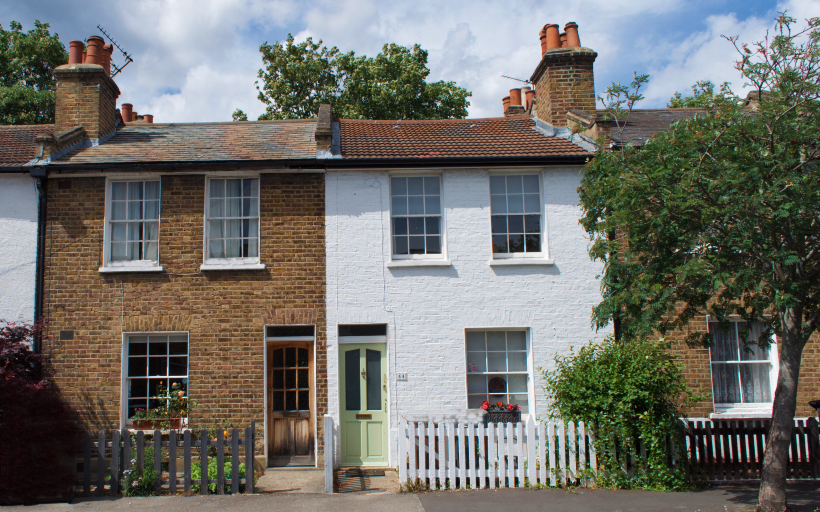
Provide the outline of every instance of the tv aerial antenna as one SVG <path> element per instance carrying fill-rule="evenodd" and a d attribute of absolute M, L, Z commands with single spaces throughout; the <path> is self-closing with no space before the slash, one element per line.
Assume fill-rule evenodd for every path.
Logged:
<path fill-rule="evenodd" d="M 111 79 L 118 74 L 129 64 L 133 61 L 132 57 L 121 46 L 99 25 L 96 26 L 104 36 L 110 41 L 112 45 L 120 51 L 124 55 L 125 62 L 122 66 L 118 66 L 112 62 L 111 65 L 113 73 L 111 75 Z"/>
<path fill-rule="evenodd" d="M 533 83 L 528 80 L 521 79 L 505 75 L 502 74 L 501 76 L 505 78 L 522 82 L 529 84 L 530 84 Z"/>

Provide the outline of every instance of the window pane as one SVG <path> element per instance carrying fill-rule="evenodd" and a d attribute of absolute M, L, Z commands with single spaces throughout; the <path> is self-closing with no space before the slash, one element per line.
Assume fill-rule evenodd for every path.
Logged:
<path fill-rule="evenodd" d="M 225 197 L 241 197 L 241 179 L 229 179 L 225 181 Z"/>
<path fill-rule="evenodd" d="M 524 197 L 525 213 L 540 213 L 540 196 L 536 194 L 526 194 Z"/>
<path fill-rule="evenodd" d="M 224 197 L 224 189 L 225 185 L 224 180 L 220 180 L 216 179 L 217 180 L 210 180 L 210 192 L 209 196 L 212 198 L 217 198 Z"/>
<path fill-rule="evenodd" d="M 169 363 L 168 374 L 174 376 L 187 376 L 187 357 L 169 357 Z"/>
<path fill-rule="evenodd" d="M 505 333 L 504 331 L 487 331 L 487 351 L 506 351 Z"/>
<path fill-rule="evenodd" d="M 526 351 L 526 333 L 523 331 L 507 331 L 507 350 L 514 351 Z"/>
<path fill-rule="evenodd" d="M 482 351 L 483 352 L 468 352 L 467 355 L 468 372 L 487 372 L 485 357 L 486 359 L 486 353 Z"/>
<path fill-rule="evenodd" d="M 273 351 L 272 364 L 274 368 L 280 368 L 284 366 L 284 354 L 283 356 L 284 349 L 277 349 Z"/>
<path fill-rule="evenodd" d="M 524 252 L 524 234 L 515 234 L 513 235 L 509 235 L 509 252 L 512 253 Z"/>
<path fill-rule="evenodd" d="M 507 352 L 508 364 L 508 371 L 527 371 L 526 360 L 526 352 Z"/>
<path fill-rule="evenodd" d="M 743 394 L 743 403 L 767 403 L 772 401 L 771 392 L 771 388 L 768 364 L 744 364 L 740 366 L 740 372 Z"/>
<path fill-rule="evenodd" d="M 249 235 L 250 220 L 246 219 L 244 219 L 240 222 L 242 222 L 242 230 L 241 228 L 242 233 L 241 236 L 244 237 L 248 237 Z"/>
<path fill-rule="evenodd" d="M 425 218 L 414 217 L 416 218 L 408 218 L 409 232 L 411 234 L 424 234 L 425 224 Z"/>
<path fill-rule="evenodd" d="M 466 342 L 468 351 L 485 351 L 485 333 L 482 331 L 468 331 L 466 334 Z"/>
<path fill-rule="evenodd" d="M 241 213 L 242 199 L 237 198 L 233 199 L 226 199 L 226 210 L 225 217 L 241 217 Z"/>
<path fill-rule="evenodd" d="M 241 234 L 242 220 L 238 219 L 234 219 L 230 220 L 225 220 L 225 238 L 238 238 L 242 236 Z"/>
<path fill-rule="evenodd" d="M 486 398 L 486 393 L 481 395 L 468 395 L 468 409 L 479 409 Z"/>
<path fill-rule="evenodd" d="M 273 374 L 272 385 L 274 389 L 284 389 L 284 370 L 278 369 L 272 372 Z"/>
<path fill-rule="evenodd" d="M 408 213 L 411 215 L 417 215 L 424 214 L 424 196 L 408 196 Z"/>
<path fill-rule="evenodd" d="M 345 352 L 345 409 L 351 411 L 356 411 L 361 410 L 360 403 L 360 384 L 361 380 L 360 373 L 360 356 L 359 349 L 349 350 Z"/>
<path fill-rule="evenodd" d="M 392 201 L 393 215 L 407 215 L 407 196 L 399 196 L 397 197 L 393 197 Z"/>
<path fill-rule="evenodd" d="M 296 410 L 297 406 L 296 405 L 296 391 L 286 391 L 285 393 L 286 401 L 285 406 L 285 410 Z"/>
<path fill-rule="evenodd" d="M 281 411 L 285 410 L 284 403 L 284 393 L 280 391 L 281 392 L 273 392 L 273 402 L 272 406 L 273 410 L 277 411 Z"/>
<path fill-rule="evenodd" d="M 490 194 L 504 194 L 506 191 L 505 180 L 505 176 L 490 176 Z"/>
<path fill-rule="evenodd" d="M 143 342 L 144 343 L 132 343 L 129 343 L 128 352 L 128 356 L 141 355 L 147 355 L 147 344 Z"/>
<path fill-rule="evenodd" d="M 769 347 L 764 348 L 758 345 L 751 345 L 747 350 L 741 350 L 740 356 L 741 360 L 747 360 L 751 361 L 756 360 L 769 360 Z M 763 330 L 763 324 L 758 322 L 752 324 L 751 328 L 749 330 L 749 339 L 753 342 L 759 342 L 761 334 Z M 770 339 L 765 341 L 770 341 Z"/>
<path fill-rule="evenodd" d="M 393 221 L 394 235 L 404 235 L 408 233 L 407 218 L 394 218 Z"/>
<path fill-rule="evenodd" d="M 145 244 L 145 249 L 144 260 L 153 261 L 158 261 L 158 242 L 149 242 Z"/>
<path fill-rule="evenodd" d="M 132 241 L 138 241 L 142 239 L 142 223 L 127 223 L 127 240 Z"/>
<path fill-rule="evenodd" d="M 295 348 L 290 347 L 285 349 L 285 367 L 297 367 L 297 361 L 296 357 L 297 353 Z"/>
<path fill-rule="evenodd" d="M 367 349 L 366 352 L 366 364 L 367 380 L 366 378 L 367 406 L 368 410 L 382 410 L 382 394 L 381 352 Z"/>
<path fill-rule="evenodd" d="M 126 241 L 126 223 L 112 223 L 112 232 L 111 236 L 113 241 Z"/>
<path fill-rule="evenodd" d="M 225 253 L 227 258 L 234 258 L 241 257 L 241 244 L 239 239 L 229 239 L 225 241 Z"/>
<path fill-rule="evenodd" d="M 209 232 L 209 237 L 212 239 L 218 239 L 224 237 L 223 230 L 223 225 L 224 221 L 220 219 L 218 220 L 208 220 Z"/>
<path fill-rule="evenodd" d="M 526 193 L 539 193 L 539 180 L 537 175 L 523 175 L 523 191 Z"/>
<path fill-rule="evenodd" d="M 529 234 L 531 235 L 526 235 L 526 252 L 541 252 L 540 239 L 540 235 L 535 235 Z"/>
<path fill-rule="evenodd" d="M 524 213 L 523 200 L 523 195 L 507 195 L 507 201 L 508 213 Z"/>
<path fill-rule="evenodd" d="M 258 197 L 258 180 L 254 178 L 252 179 L 243 179 L 243 196 L 248 197 Z"/>
<path fill-rule="evenodd" d="M 399 255 L 405 255 L 409 254 L 409 250 L 408 239 L 406 236 L 400 236 L 398 237 L 394 237 L 394 254 Z"/>
<path fill-rule="evenodd" d="M 309 388 L 309 373 L 308 369 L 299 369 L 297 373 L 298 380 L 297 384 L 299 388 Z"/>
<path fill-rule="evenodd" d="M 507 371 L 506 358 L 506 352 L 488 352 L 487 355 L 488 362 L 487 363 L 489 372 L 503 372 Z"/>
<path fill-rule="evenodd" d="M 482 375 L 468 375 L 467 380 L 467 390 L 468 394 L 486 394 L 487 392 L 486 376 Z"/>
<path fill-rule="evenodd" d="M 128 377 L 138 377 L 147 375 L 147 357 L 130 357 L 128 367 Z"/>
<path fill-rule="evenodd" d="M 508 387 L 510 393 L 528 393 L 527 385 L 528 375 L 510 375 L 508 379 Z"/>
<path fill-rule="evenodd" d="M 507 382 L 505 378 L 501 376 L 488 376 L 488 389 L 490 393 L 507 393 Z M 501 396 L 497 400 L 506 400 L 506 397 Z"/>
<path fill-rule="evenodd" d="M 148 374 L 150 376 L 163 376 L 167 375 L 167 365 L 168 359 L 165 357 L 149 357 Z"/>
<path fill-rule="evenodd" d="M 145 195 L 145 199 L 150 200 L 159 200 L 159 181 L 146 181 L 144 191 Z"/>
<path fill-rule="evenodd" d="M 127 196 L 126 195 L 127 183 L 123 182 L 113 182 L 112 185 L 112 200 L 125 200 Z"/>
<path fill-rule="evenodd" d="M 302 367 L 308 367 L 308 350 L 303 348 L 299 348 L 297 352 L 297 366 Z M 313 331 L 313 327 L 307 327 L 312 333 Z M 305 385 L 301 387 L 306 387 Z"/>
<path fill-rule="evenodd" d="M 440 214 L 440 196 L 425 196 L 425 213 L 428 215 L 436 215 Z"/>
<path fill-rule="evenodd" d="M 285 389 L 294 389 L 297 387 L 296 382 L 296 378 L 297 374 L 295 369 L 289 369 L 285 371 Z"/>
<path fill-rule="evenodd" d="M 510 395 L 509 399 L 509 403 L 516 404 L 520 406 L 522 414 L 529 414 L 528 405 L 528 398 L 526 394 L 518 394 L 516 395 Z"/>
<path fill-rule="evenodd" d="M 734 361 L 738 360 L 738 356 L 737 333 L 733 324 L 729 331 L 720 331 L 717 323 L 709 323 L 709 331 L 713 334 L 714 346 L 710 349 L 711 361 Z"/>
<path fill-rule="evenodd" d="M 219 218 L 224 217 L 224 199 L 214 199 L 210 199 L 209 218 Z"/>
<path fill-rule="evenodd" d="M 425 249 L 424 236 L 409 236 L 409 250 L 410 254 L 424 254 Z"/>
<path fill-rule="evenodd" d="M 128 182 L 127 186 L 128 192 L 128 200 L 139 200 L 143 199 L 143 182 Z"/>
<path fill-rule="evenodd" d="M 541 232 L 540 225 L 540 215 L 528 215 L 524 217 L 525 221 L 525 233 L 532 233 L 537 234 Z"/>
<path fill-rule="evenodd" d="M 128 392 L 128 397 L 147 397 L 148 387 L 147 380 L 143 379 L 132 379 L 128 381 L 129 394 Z"/>
<path fill-rule="evenodd" d="M 524 233 L 524 217 L 520 215 L 511 215 L 507 217 L 508 223 L 508 227 L 509 233 Z"/>
<path fill-rule="evenodd" d="M 141 253 L 142 244 L 138 242 L 133 243 L 126 243 L 126 260 L 132 261 L 141 259 L 142 254 Z"/>
<path fill-rule="evenodd" d="M 522 176 L 518 175 L 514 175 L 510 176 L 507 176 L 507 194 L 519 194 L 523 193 L 522 180 Z"/>
<path fill-rule="evenodd" d="M 126 243 L 111 243 L 111 261 L 122 261 L 126 259 Z"/>
<path fill-rule="evenodd" d="M 259 222 L 258 217 L 256 218 L 250 219 L 249 224 L 248 236 L 254 238 L 258 238 L 258 228 Z"/>
<path fill-rule="evenodd" d="M 395 177 L 391 179 L 391 187 L 393 195 L 407 195 L 407 179 L 403 177 Z"/>
<path fill-rule="evenodd" d="M 427 254 L 441 254 L 441 247 L 440 236 L 426 236 L 426 250 Z"/>
<path fill-rule="evenodd" d="M 248 240 L 248 248 L 247 257 L 259 257 L 258 240 L 254 238 Z"/>
<path fill-rule="evenodd" d="M 172 341 L 169 344 L 169 354 L 174 355 L 186 355 L 188 347 L 187 341 Z"/>
<path fill-rule="evenodd" d="M 309 410 L 310 401 L 309 400 L 309 391 L 298 391 L 298 403 L 297 410 Z"/>
<path fill-rule="evenodd" d="M 491 195 L 491 214 L 503 214 L 507 213 L 506 196 L 502 195 Z"/>
<path fill-rule="evenodd" d="M 143 203 L 140 201 L 129 201 L 127 209 L 128 209 L 128 220 L 142 220 L 142 211 Z"/>
<path fill-rule="evenodd" d="M 126 213 L 127 203 L 124 201 L 117 201 L 112 203 L 112 220 L 126 220 Z"/>
<path fill-rule="evenodd" d="M 424 181 L 422 177 L 412 177 L 408 179 L 408 195 L 422 195 L 424 192 Z"/>
<path fill-rule="evenodd" d="M 727 364 L 712 363 L 712 375 L 713 395 L 715 403 L 740 403 L 741 399 L 739 390 L 738 371 L 737 365 Z"/>
<path fill-rule="evenodd" d="M 492 233 L 496 234 L 500 234 L 507 233 L 507 216 L 492 216 L 491 221 Z"/>
<path fill-rule="evenodd" d="M 145 201 L 145 213 L 144 215 L 145 219 L 159 219 L 159 201 Z"/>
<path fill-rule="evenodd" d="M 438 176 L 433 177 L 424 177 L 424 192 L 429 195 L 431 194 L 438 195 L 440 192 L 440 180 Z"/>
<path fill-rule="evenodd" d="M 144 222 L 144 240 L 153 240 L 155 241 L 159 239 L 159 222 Z"/>
<path fill-rule="evenodd" d="M 209 243 L 209 258 L 225 258 L 224 245 L 224 240 L 211 240 Z"/>
<path fill-rule="evenodd" d="M 492 245 L 493 253 L 508 253 L 508 243 L 506 235 L 492 235 Z"/>

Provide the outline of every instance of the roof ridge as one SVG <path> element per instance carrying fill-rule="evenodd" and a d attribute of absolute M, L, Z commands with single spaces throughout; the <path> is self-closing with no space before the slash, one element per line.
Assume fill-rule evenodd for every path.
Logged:
<path fill-rule="evenodd" d="M 435 119 L 415 120 L 411 119 L 395 120 L 352 119 L 342 118 L 333 120 L 338 121 L 362 124 L 415 124 L 458 123 L 481 122 L 488 121 L 501 122 L 515 120 L 533 120 L 531 116 L 525 114 L 513 116 L 488 118 L 472 118 L 450 119 Z"/>

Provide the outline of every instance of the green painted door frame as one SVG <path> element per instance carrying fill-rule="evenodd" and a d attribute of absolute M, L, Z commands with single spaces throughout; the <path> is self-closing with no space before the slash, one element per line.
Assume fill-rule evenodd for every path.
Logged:
<path fill-rule="evenodd" d="M 340 354 L 341 439 L 342 466 L 366 466 L 385 467 L 388 463 L 387 435 L 389 428 L 387 410 L 387 380 L 386 343 L 365 343 L 363 344 L 340 344 Z"/>

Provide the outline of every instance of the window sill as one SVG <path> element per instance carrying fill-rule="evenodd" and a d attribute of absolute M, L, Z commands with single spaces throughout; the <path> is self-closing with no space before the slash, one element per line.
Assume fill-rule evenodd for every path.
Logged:
<path fill-rule="evenodd" d="M 203 264 L 199 267 L 201 271 L 220 271 L 243 270 L 262 270 L 266 268 L 266 265 L 262 263 L 243 263 L 239 264 L 221 263 L 215 264 Z"/>
<path fill-rule="evenodd" d="M 98 269 L 98 272 L 102 274 L 107 273 L 135 273 L 158 272 L 164 272 L 164 266 L 103 266 Z"/>
<path fill-rule="evenodd" d="M 771 419 L 772 415 L 772 408 L 759 408 L 761 409 L 731 410 L 719 410 L 710 414 L 709 418 L 714 420 L 735 419 Z"/>
<path fill-rule="evenodd" d="M 410 259 L 404 260 L 394 260 L 386 263 L 386 268 L 415 267 L 448 267 L 452 265 L 450 260 L 420 259 L 416 260 Z"/>
<path fill-rule="evenodd" d="M 489 263 L 490 266 L 518 266 L 527 265 L 550 266 L 555 264 L 554 260 L 541 258 L 506 258 L 502 259 L 492 259 Z"/>

